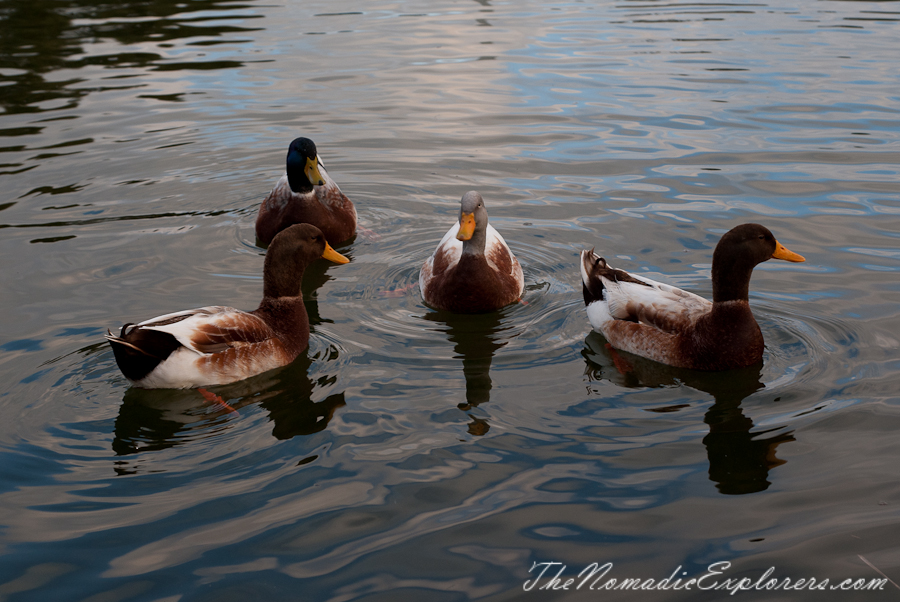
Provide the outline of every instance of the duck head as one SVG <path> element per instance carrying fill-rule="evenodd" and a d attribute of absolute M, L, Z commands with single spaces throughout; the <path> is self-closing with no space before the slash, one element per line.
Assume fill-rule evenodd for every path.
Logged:
<path fill-rule="evenodd" d="M 272 241 L 267 250 L 264 263 L 264 296 L 270 298 L 291 297 L 298 296 L 304 271 L 313 261 L 321 257 L 339 264 L 349 263 L 349 259 L 338 253 L 328 244 L 322 232 L 316 227 L 306 223 L 293 225 L 277 234 Z"/>
<path fill-rule="evenodd" d="M 753 268 L 760 263 L 773 258 L 793 262 L 805 262 L 803 257 L 789 250 L 777 241 L 771 231 L 759 224 L 749 223 L 737 226 L 723 235 L 716 247 L 713 255 L 712 270 L 713 296 L 714 302 L 737 300 L 747 300 L 749 295 L 749 282 Z"/>
<path fill-rule="evenodd" d="M 321 186 L 326 182 L 320 173 L 316 147 L 314 141 L 302 137 L 294 139 L 291 143 L 287 154 L 286 167 L 289 185 L 292 191 L 296 193 L 303 193 L 310 192 L 314 186 Z"/>
<path fill-rule="evenodd" d="M 463 242 L 463 252 L 483 252 L 485 247 L 488 221 L 488 216 L 482 196 L 476 191 L 469 191 L 462 197 L 459 218 L 460 226 L 456 238 Z"/>

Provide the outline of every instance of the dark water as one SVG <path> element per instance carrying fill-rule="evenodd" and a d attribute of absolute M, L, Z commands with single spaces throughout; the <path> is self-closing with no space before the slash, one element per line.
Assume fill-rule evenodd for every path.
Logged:
<path fill-rule="evenodd" d="M 683 3 L 398 2 L 394 3 L 119 2 L 0 1 L 0 243 L 3 273 L 0 412 L 0 600 L 458 600 L 887 599 L 900 593 L 892 582 L 879 592 L 635 592 L 524 590 L 535 563 L 564 562 L 571 577 L 593 562 L 614 564 L 608 578 L 700 577 L 716 562 L 732 563 L 717 582 L 765 574 L 784 579 L 900 579 L 900 428 L 897 276 L 900 253 L 900 76 L 896 53 L 900 6 L 893 2 Z M 309 352 L 287 368 L 215 390 L 233 410 L 208 403 L 198 392 L 130 390 L 101 334 L 126 322 L 211 303 L 253 309 L 261 296 L 262 251 L 255 246 L 253 224 L 258 204 L 282 171 L 286 144 L 298 134 L 315 139 L 331 174 L 357 206 L 365 232 L 340 249 L 352 263 L 317 267 L 304 286 L 314 326 Z M 806 264 L 767 263 L 755 270 L 750 301 L 768 343 L 762 367 L 721 375 L 686 372 L 611 354 L 585 318 L 576 258 L 592 245 L 617 265 L 708 295 L 711 251 L 722 232 L 746 220 L 763 222 Z M 419 300 L 417 270 L 455 218 L 461 194 L 472 188 L 484 195 L 492 220 L 525 266 L 526 302 L 487 316 L 461 317 L 431 311 Z"/>

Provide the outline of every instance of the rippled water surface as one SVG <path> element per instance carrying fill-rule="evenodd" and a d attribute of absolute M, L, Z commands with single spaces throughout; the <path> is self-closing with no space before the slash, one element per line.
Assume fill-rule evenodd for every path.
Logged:
<path fill-rule="evenodd" d="M 571 577 L 593 562 L 614 563 L 609 578 L 700 577 L 715 561 L 732 563 L 725 576 L 831 579 L 900 579 L 900 438 L 900 319 L 897 301 L 900 239 L 900 71 L 896 54 L 900 6 L 893 2 L 447 2 L 118 2 L 0 1 L 0 226 L 2 329 L 0 336 L 0 600 L 41 600 L 557 600 L 731 599 L 727 592 L 614 592 L 525 590 L 536 562 L 560 562 Z M 211 403 L 198 392 L 130 389 L 102 336 L 107 329 L 183 308 L 222 303 L 252 310 L 260 299 L 263 250 L 256 246 L 253 227 L 258 204 L 282 172 L 288 142 L 299 134 L 314 138 L 331 175 L 357 206 L 363 231 L 340 249 L 352 263 L 312 267 L 303 287 L 314 328 L 308 352 L 288 367 L 214 390 L 227 404 Z M 751 303 L 768 344 L 763 366 L 722 375 L 680 371 L 612 352 L 588 324 L 582 300 L 577 254 L 593 246 L 614 264 L 709 296 L 711 252 L 722 233 L 747 220 L 762 222 L 807 263 L 763 263 L 752 277 Z M 525 267 L 524 302 L 483 316 L 456 316 L 428 309 L 418 293 L 418 269 L 456 217 L 461 195 L 472 188 L 483 193 L 492 220 Z M 733 599 L 848 600 L 897 596 L 890 581 L 881 592 L 738 592 Z"/>

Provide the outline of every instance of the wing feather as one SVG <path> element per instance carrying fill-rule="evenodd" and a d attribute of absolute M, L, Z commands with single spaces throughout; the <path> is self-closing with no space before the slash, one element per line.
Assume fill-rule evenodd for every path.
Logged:
<path fill-rule="evenodd" d="M 644 323 L 655 327 L 665 332 L 675 334 L 683 331 L 693 325 L 699 317 L 711 310 L 711 303 L 707 300 L 678 288 L 643 277 L 631 275 L 644 284 L 611 280 L 603 277 L 610 314 L 616 319 Z"/>
<path fill-rule="evenodd" d="M 200 354 L 208 354 L 219 353 L 228 349 L 261 342 L 276 335 L 271 328 L 260 318 L 253 314 L 225 306 L 211 306 L 164 315 L 137 325 L 143 328 L 168 333 L 184 346 Z"/>
<path fill-rule="evenodd" d="M 420 272 L 419 285 L 420 283 L 420 291 L 425 294 L 433 277 L 437 273 L 442 273 L 459 263 L 462 252 L 463 243 L 455 238 L 459 228 L 458 220 L 447 232 L 443 237 L 437 246 L 434 252 L 425 262 Z"/>
<path fill-rule="evenodd" d="M 524 275 L 521 266 L 502 236 L 492 225 L 488 224 L 485 248 L 485 256 L 490 266 L 496 271 L 501 274 L 512 276 L 515 280 L 518 287 L 518 293 L 520 296 L 524 289 Z"/>

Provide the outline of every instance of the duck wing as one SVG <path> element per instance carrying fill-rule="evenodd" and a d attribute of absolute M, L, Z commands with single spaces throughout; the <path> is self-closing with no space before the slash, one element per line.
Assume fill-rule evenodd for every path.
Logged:
<path fill-rule="evenodd" d="M 425 262 L 420 272 L 419 284 L 422 295 L 427 295 L 427 291 L 433 279 L 436 275 L 444 273 L 451 269 L 456 267 L 462 254 L 463 243 L 455 238 L 460 228 L 458 220 L 450 228 L 442 238 L 433 253 Z"/>
<path fill-rule="evenodd" d="M 602 300 L 608 309 L 609 316 L 614 319 L 640 323 L 651 326 L 669 334 L 678 334 L 693 326 L 700 317 L 712 310 L 711 302 L 699 296 L 670 285 L 613 268 L 601 257 L 590 251 L 583 254 L 582 271 L 586 304 Z"/>
<path fill-rule="evenodd" d="M 712 304 L 708 300 L 673 286 L 642 277 L 631 275 L 636 281 L 604 280 L 607 291 L 610 314 L 616 319 L 634 321 L 649 325 L 668 333 L 677 334 L 693 326 L 698 318 L 711 310 Z"/>
<path fill-rule="evenodd" d="M 185 347 L 199 354 L 210 354 L 223 352 L 228 349 L 262 342 L 275 336 L 274 332 L 263 319 L 251 313 L 224 306 L 210 306 L 163 315 L 137 324 L 133 329 L 144 329 L 169 334 Z"/>
<path fill-rule="evenodd" d="M 485 256 L 488 262 L 497 273 L 509 275 L 515 279 L 518 289 L 518 295 L 520 296 L 524 289 L 524 277 L 522 268 L 502 236 L 488 223 L 485 250 Z"/>

